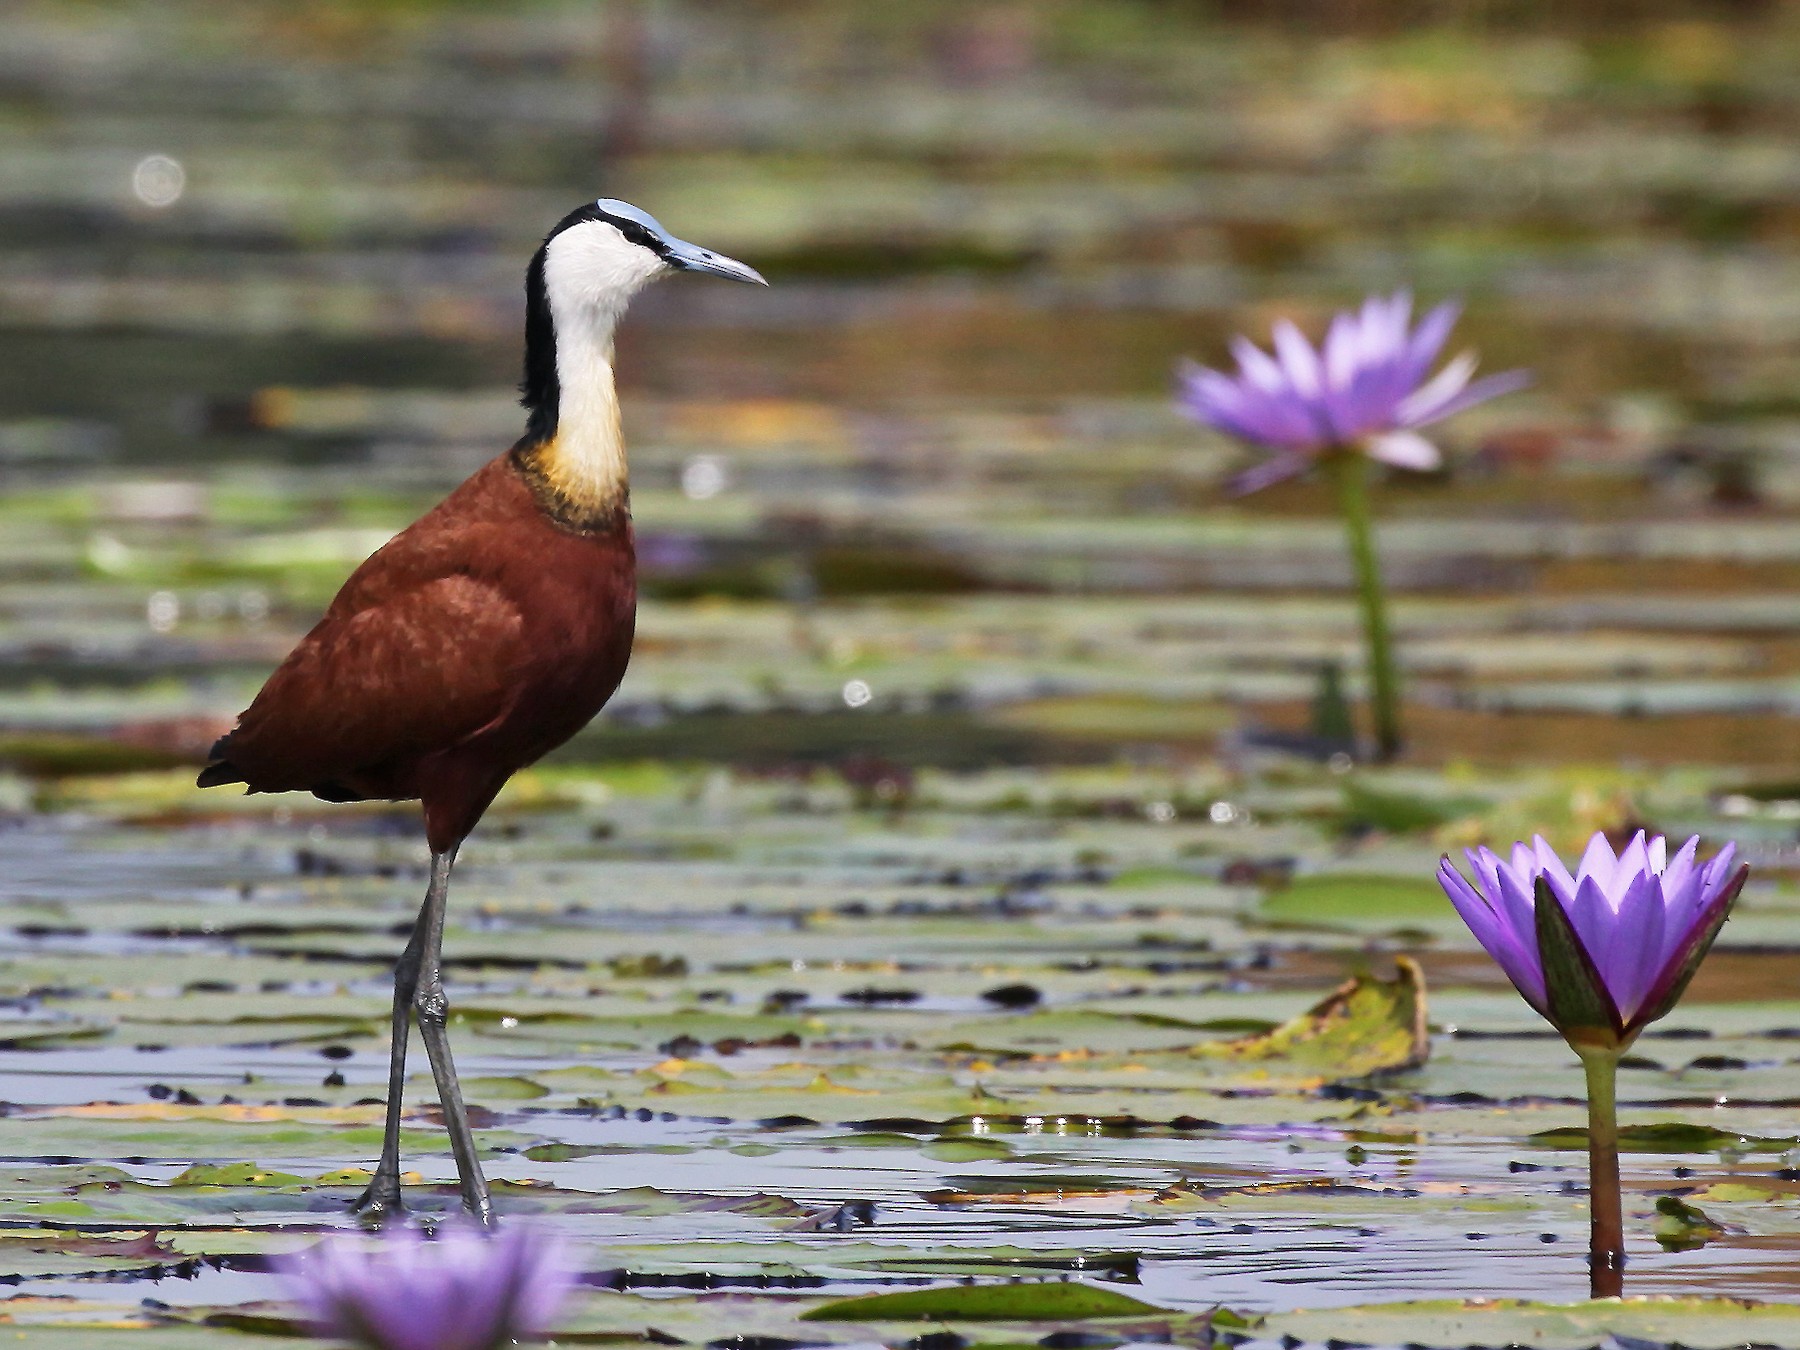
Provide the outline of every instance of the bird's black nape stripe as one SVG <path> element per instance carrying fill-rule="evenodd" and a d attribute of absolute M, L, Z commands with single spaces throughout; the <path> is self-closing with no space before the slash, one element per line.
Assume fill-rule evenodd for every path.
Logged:
<path fill-rule="evenodd" d="M 520 387 L 522 404 L 528 409 L 526 441 L 548 441 L 555 433 L 559 419 L 560 386 L 557 371 L 555 333 L 544 277 L 548 238 L 534 256 L 527 271 L 524 372 Z"/>
<path fill-rule="evenodd" d="M 649 249 L 663 259 L 668 257 L 669 242 L 634 219 L 611 214 L 592 201 L 569 213 L 551 230 L 531 260 L 526 277 L 526 322 L 524 371 L 520 387 L 522 404 L 529 410 L 525 439 L 529 442 L 548 441 L 555 433 L 559 419 L 560 386 L 557 374 L 554 322 L 548 301 L 544 273 L 548 246 L 553 239 L 572 226 L 591 221 L 601 221 L 617 228 L 627 241 Z"/>

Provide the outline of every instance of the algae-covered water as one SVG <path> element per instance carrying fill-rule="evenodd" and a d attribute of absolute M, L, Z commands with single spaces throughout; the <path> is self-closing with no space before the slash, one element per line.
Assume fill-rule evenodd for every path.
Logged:
<path fill-rule="evenodd" d="M 1087 1308 L 1116 1334 L 1192 1340 L 1220 1304 L 1267 1336 L 1352 1325 L 1319 1309 L 1470 1295 L 1568 1302 L 1586 1293 L 1579 1066 L 1487 965 L 1429 882 L 1429 836 L 1344 843 L 1341 776 L 1284 767 L 1232 779 L 1132 769 L 921 776 L 904 808 L 859 809 L 841 782 L 754 779 L 711 771 L 548 772 L 529 778 L 466 853 L 448 946 L 457 1045 L 503 1217 L 550 1226 L 581 1246 L 592 1285 L 569 1314 L 571 1331 L 842 1340 L 806 1314 L 869 1293 L 944 1291 L 881 1326 L 996 1316 L 967 1300 L 1029 1280 L 1066 1281 L 1149 1305 Z M 212 1343 L 177 1328 L 281 1315 L 262 1260 L 342 1227 L 378 1144 L 385 1061 L 385 975 L 418 890 L 419 851 L 404 813 L 221 807 L 172 775 L 142 774 L 9 829 L 4 1240 L 25 1326 L 123 1318 L 155 1344 Z M 1792 1299 L 1800 1216 L 1794 1100 L 1793 893 L 1778 879 L 1786 829 L 1717 820 L 1704 796 L 1659 788 L 1646 797 L 1671 829 L 1733 830 L 1763 871 L 1687 1004 L 1645 1038 L 1623 1076 L 1632 1293 Z M 423 1215 L 455 1211 L 454 1177 L 422 1063 L 410 1085 L 405 1141 L 411 1203 Z M 1465 799 L 1466 824 L 1561 801 L 1566 824 L 1580 784 L 1514 777 Z M 1465 1335 L 1440 1308 L 1399 1316 L 1410 1341 Z M 1325 1019 L 1304 1016 L 1343 976 L 1375 976 Z M 1698 1338 L 1718 1311 L 1652 1310 Z M 1070 1320 L 1027 1303 L 997 1314 L 1005 1324 Z M 1699 1208 L 1704 1227 L 1655 1212 L 1664 1196 Z M 1383 783 L 1394 794 L 1431 785 L 1415 774 Z"/>

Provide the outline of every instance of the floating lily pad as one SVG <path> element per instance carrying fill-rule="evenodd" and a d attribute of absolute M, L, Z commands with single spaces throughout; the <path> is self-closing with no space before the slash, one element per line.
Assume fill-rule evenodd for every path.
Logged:
<path fill-rule="evenodd" d="M 1262 1035 L 1195 1046 L 1194 1055 L 1243 1064 L 1267 1065 L 1284 1078 L 1313 1072 L 1322 1078 L 1345 1079 L 1422 1065 L 1430 1054 L 1424 976 L 1418 964 L 1408 957 L 1397 958 L 1398 976 L 1392 982 L 1357 976 L 1304 1014 Z"/>
<path fill-rule="evenodd" d="M 1340 873 L 1301 876 L 1264 897 L 1259 912 L 1265 917 L 1290 923 L 1392 928 L 1409 921 L 1455 919 L 1442 890 L 1427 876 Z"/>
<path fill-rule="evenodd" d="M 1624 1125 L 1619 1130 L 1620 1151 L 1648 1153 L 1784 1152 L 1800 1143 L 1793 1137 L 1761 1137 L 1736 1133 L 1710 1126 L 1679 1122 Z M 1542 1131 L 1530 1136 L 1530 1142 L 1545 1148 L 1586 1150 L 1588 1143 L 1587 1129 L 1582 1127 Z"/>
<path fill-rule="evenodd" d="M 1405 1344 L 1434 1347 L 1462 1347 L 1473 1343 L 1538 1345 L 1563 1350 L 1590 1346 L 1611 1334 L 1659 1344 L 1674 1343 L 1706 1350 L 1749 1343 L 1780 1344 L 1800 1338 L 1800 1305 L 1717 1298 L 1629 1298 L 1562 1305 L 1513 1300 L 1426 1301 L 1277 1314 L 1264 1319 L 1259 1334 L 1322 1341 L 1328 1338 L 1370 1344 Z"/>
<path fill-rule="evenodd" d="M 945 1287 L 844 1299 L 806 1312 L 801 1320 L 837 1322 L 958 1321 L 1035 1321 L 1084 1320 L 1151 1316 L 1165 1310 L 1110 1289 L 1074 1282 Z"/>

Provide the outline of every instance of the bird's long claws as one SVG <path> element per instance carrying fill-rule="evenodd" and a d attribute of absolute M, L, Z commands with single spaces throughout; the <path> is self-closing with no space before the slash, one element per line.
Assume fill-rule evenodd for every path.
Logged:
<path fill-rule="evenodd" d="M 376 1231 L 405 1222 L 406 1212 L 401 1197 L 398 1179 L 377 1173 L 363 1193 L 350 1205 L 361 1227 Z"/>

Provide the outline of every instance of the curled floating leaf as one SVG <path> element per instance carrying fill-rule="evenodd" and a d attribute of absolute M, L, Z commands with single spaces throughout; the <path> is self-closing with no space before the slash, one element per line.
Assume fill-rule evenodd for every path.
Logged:
<path fill-rule="evenodd" d="M 1421 968 L 1410 957 L 1396 956 L 1397 977 L 1389 982 L 1366 976 L 1353 977 L 1308 1011 L 1266 1033 L 1222 1042 L 1202 1042 L 1190 1052 L 1197 1056 L 1255 1062 L 1276 1060 L 1299 1066 L 1316 1066 L 1324 1080 L 1339 1080 L 1417 1067 L 1425 1063 L 1430 1051 L 1425 978 Z"/>
<path fill-rule="evenodd" d="M 1654 1232 L 1655 1240 L 1667 1251 L 1683 1251 L 1696 1249 L 1726 1234 L 1730 1230 L 1712 1219 L 1697 1207 L 1686 1203 L 1676 1196 L 1666 1195 L 1658 1198 L 1655 1208 L 1658 1216 Z"/>

